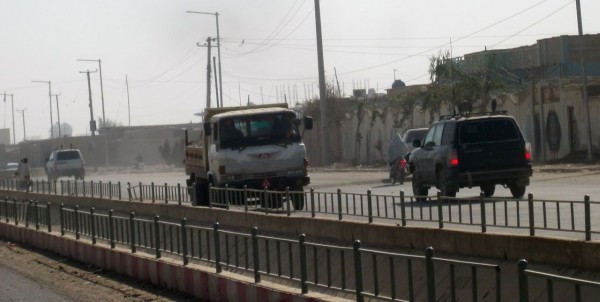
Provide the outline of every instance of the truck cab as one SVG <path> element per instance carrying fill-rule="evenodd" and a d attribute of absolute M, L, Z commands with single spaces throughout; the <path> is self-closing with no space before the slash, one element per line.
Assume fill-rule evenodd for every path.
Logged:
<path fill-rule="evenodd" d="M 286 186 L 292 191 L 300 191 L 311 182 L 307 171 L 308 163 L 306 149 L 301 136 L 301 125 L 305 129 L 312 129 L 312 118 L 306 117 L 302 120 L 297 117 L 297 113 L 280 104 L 276 105 L 247 107 L 235 107 L 231 111 L 224 108 L 215 108 L 216 112 L 205 117 L 204 129 L 201 134 L 202 144 L 186 148 L 186 172 L 191 176 L 189 181 L 201 184 L 201 197 L 208 197 L 205 193 L 209 185 L 220 187 L 225 186 L 239 188 L 246 186 L 252 189 L 285 190 Z M 303 207 L 303 201 L 293 201 L 295 209 Z M 196 152 L 187 152 L 194 148 Z"/>

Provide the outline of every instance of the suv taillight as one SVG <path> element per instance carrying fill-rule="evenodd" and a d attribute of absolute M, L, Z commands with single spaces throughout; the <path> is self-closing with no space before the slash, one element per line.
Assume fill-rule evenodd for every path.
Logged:
<path fill-rule="evenodd" d="M 526 143 L 525 146 L 524 154 L 525 158 L 527 161 L 531 161 L 532 160 L 531 147 L 530 143 Z"/>
<path fill-rule="evenodd" d="M 460 164 L 459 163 L 457 152 L 456 150 L 452 150 L 450 153 L 449 158 L 449 163 L 450 167 L 456 167 Z"/>

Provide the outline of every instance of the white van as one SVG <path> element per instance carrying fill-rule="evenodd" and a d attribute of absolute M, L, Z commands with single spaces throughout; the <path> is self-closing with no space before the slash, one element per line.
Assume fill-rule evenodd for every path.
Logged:
<path fill-rule="evenodd" d="M 85 163 L 79 149 L 65 149 L 52 152 L 46 164 L 46 172 L 49 181 L 55 180 L 60 177 L 67 176 L 65 177 L 73 176 L 77 179 L 83 180 L 85 176 Z"/>

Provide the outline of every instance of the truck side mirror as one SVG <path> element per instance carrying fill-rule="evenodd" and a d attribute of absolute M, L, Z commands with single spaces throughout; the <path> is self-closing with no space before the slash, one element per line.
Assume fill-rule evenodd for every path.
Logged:
<path fill-rule="evenodd" d="M 208 122 L 203 124 L 204 130 L 204 135 L 207 136 L 211 136 L 212 131 L 211 130 L 211 126 L 210 122 Z"/>
<path fill-rule="evenodd" d="M 313 128 L 313 121 L 312 117 L 308 116 L 304 116 L 304 121 L 303 119 L 304 127 L 305 129 L 309 130 Z"/>

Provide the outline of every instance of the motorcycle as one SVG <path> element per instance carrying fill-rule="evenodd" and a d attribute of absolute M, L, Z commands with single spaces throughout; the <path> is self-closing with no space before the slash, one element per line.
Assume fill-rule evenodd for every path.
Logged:
<path fill-rule="evenodd" d="M 397 182 L 401 184 L 403 184 L 406 173 L 406 168 L 407 164 L 405 159 L 401 156 L 400 158 L 396 160 L 391 164 L 390 171 L 390 178 L 393 185 Z"/>

